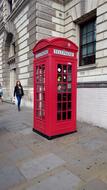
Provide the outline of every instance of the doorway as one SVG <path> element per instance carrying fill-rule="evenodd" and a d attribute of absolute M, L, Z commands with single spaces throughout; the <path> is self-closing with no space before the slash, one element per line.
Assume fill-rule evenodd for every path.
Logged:
<path fill-rule="evenodd" d="M 14 89 L 16 82 L 16 69 L 12 69 L 11 71 L 10 69 L 10 96 L 13 97 Z"/>

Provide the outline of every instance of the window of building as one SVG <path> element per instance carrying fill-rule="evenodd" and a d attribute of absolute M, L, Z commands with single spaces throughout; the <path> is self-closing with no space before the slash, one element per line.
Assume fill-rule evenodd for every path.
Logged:
<path fill-rule="evenodd" d="M 85 23 L 80 25 L 80 66 L 86 65 L 93 64 L 95 63 L 95 59 L 96 47 L 96 20 L 94 19 L 92 20 L 88 21 L 90 22 L 85 22 Z"/>
<path fill-rule="evenodd" d="M 0 22 L 3 18 L 3 3 L 4 2 L 0 1 Z"/>
<path fill-rule="evenodd" d="M 9 6 L 10 11 L 9 9 L 10 13 L 12 12 L 12 0 L 8 0 Z"/>
<path fill-rule="evenodd" d="M 10 44 L 9 51 L 9 58 L 10 58 L 14 56 L 15 56 L 15 43 L 11 43 L 13 44 Z"/>

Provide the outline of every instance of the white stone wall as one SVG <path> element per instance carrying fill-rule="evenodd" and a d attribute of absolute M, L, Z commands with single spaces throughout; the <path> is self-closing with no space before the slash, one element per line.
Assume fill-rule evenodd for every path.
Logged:
<path fill-rule="evenodd" d="M 79 23 L 75 23 L 75 21 L 77 21 L 81 20 L 83 15 L 88 15 L 91 11 L 96 9 L 96 60 L 95 65 L 90 65 L 79 67 L 79 53 L 78 56 L 78 82 L 82 83 L 89 82 L 94 82 L 107 81 L 107 1 L 105 0 L 90 0 L 84 1 L 84 5 L 82 0 L 73 0 L 68 3 L 65 7 L 65 37 L 69 38 L 79 46 Z M 101 127 L 107 128 L 107 103 L 106 99 L 107 95 L 107 89 L 105 88 L 78 88 L 77 105 L 77 119 L 79 120 L 88 122 Z M 80 9 L 82 8 L 82 5 L 84 9 Z"/>
<path fill-rule="evenodd" d="M 87 13 L 93 10 L 93 8 L 96 8 L 96 58 L 95 65 L 91 65 L 79 67 L 78 76 L 78 82 L 82 82 L 97 81 L 107 81 L 107 45 L 107 12 L 106 14 L 107 6 L 107 1 L 103 0 L 97 0 L 93 1 L 90 1 L 90 4 L 89 1 L 86 1 L 86 7 L 85 9 L 86 13 Z M 79 47 L 79 40 L 77 35 L 76 40 Z M 79 27 L 78 29 L 78 34 L 79 32 Z M 88 67 L 88 71 L 87 69 Z M 82 72 L 81 70 L 82 68 Z M 84 68 L 84 72 L 83 70 Z M 79 56 L 78 57 L 79 59 Z"/>
<path fill-rule="evenodd" d="M 77 116 L 78 120 L 87 122 L 97 126 L 102 127 L 107 129 L 107 88 L 79 88 L 77 94 Z"/>
<path fill-rule="evenodd" d="M 28 15 L 29 8 L 28 4 L 20 13 L 16 18 L 14 21 L 15 26 L 16 30 L 16 34 L 17 38 L 16 41 L 17 57 L 16 56 L 18 71 L 19 69 L 18 78 L 21 82 L 24 87 L 28 86 L 28 82 L 29 74 L 28 70 L 29 62 L 28 54 L 29 50 L 28 40 L 29 38 L 29 34 L 27 28 L 29 24 L 29 20 L 27 15 Z"/>
<path fill-rule="evenodd" d="M 97 40 L 96 47 L 96 63 L 98 67 L 102 67 L 105 66 L 103 67 L 107 66 L 107 1 L 104 1 L 104 3 L 100 5 L 97 9 L 97 29 L 96 33 L 97 31 L 96 40 Z"/>
<path fill-rule="evenodd" d="M 27 95 L 22 98 L 22 106 L 30 107 L 33 108 L 33 88 L 29 88 L 25 87 L 24 90 L 24 92 L 27 92 Z"/>
<path fill-rule="evenodd" d="M 70 1 L 67 5 L 66 3 L 65 10 L 65 26 L 64 31 L 65 37 L 69 38 L 71 40 L 75 43 L 77 43 L 78 39 L 77 28 L 75 23 L 74 22 L 75 20 L 81 16 L 81 12 L 80 11 L 81 9 L 80 4 L 80 0 L 72 0 L 74 1 Z"/>
<path fill-rule="evenodd" d="M 1 34 L 0 35 L 0 83 L 4 82 L 3 81 L 3 74 L 2 76 L 3 70 L 2 68 L 3 64 L 3 59 L 2 61 L 3 53 L 3 39 L 4 33 L 3 33 Z"/>
<path fill-rule="evenodd" d="M 28 81 L 30 77 L 29 67 L 31 63 L 30 64 L 29 53 L 30 49 L 29 45 L 29 41 L 30 35 L 28 29 L 28 27 L 30 24 L 28 15 L 30 10 L 29 9 L 29 3 L 18 15 L 15 19 L 14 22 L 16 30 L 16 63 L 17 67 L 16 69 L 18 78 L 16 79 L 20 80 L 22 85 L 24 89 L 24 94 L 25 94 L 22 100 L 22 104 L 23 106 L 27 106 L 32 107 L 33 105 L 33 88 L 31 88 L 29 87 L 29 83 Z"/>
<path fill-rule="evenodd" d="M 52 36 L 63 37 L 64 37 L 64 21 L 65 17 L 64 12 L 65 8 L 64 10 L 64 5 L 62 4 L 56 3 L 58 2 L 53 2 L 52 5 L 53 9 L 54 8 L 56 13 L 55 16 L 52 16 L 52 21 L 55 25 L 55 31 L 52 31 Z"/>
<path fill-rule="evenodd" d="M 43 38 L 51 37 L 52 36 L 63 37 L 64 35 L 64 8 L 63 4 L 48 0 L 47 1 L 39 0 L 36 4 L 36 17 L 37 15 L 36 22 L 37 26 L 36 27 L 36 31 L 37 31 L 36 35 L 36 39 L 39 40 Z"/>

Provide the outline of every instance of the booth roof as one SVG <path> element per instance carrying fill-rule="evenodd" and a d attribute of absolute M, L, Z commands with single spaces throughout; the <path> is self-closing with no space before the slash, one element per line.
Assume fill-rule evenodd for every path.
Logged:
<path fill-rule="evenodd" d="M 49 37 L 51 38 L 42 39 L 36 43 L 36 44 L 33 49 L 33 53 L 34 53 L 40 50 L 41 49 L 42 49 L 48 46 L 51 46 L 56 47 L 54 46 L 61 47 L 67 49 L 71 49 L 75 51 L 76 53 L 78 50 L 78 49 L 77 45 L 73 42 L 66 38 L 58 37 Z"/>

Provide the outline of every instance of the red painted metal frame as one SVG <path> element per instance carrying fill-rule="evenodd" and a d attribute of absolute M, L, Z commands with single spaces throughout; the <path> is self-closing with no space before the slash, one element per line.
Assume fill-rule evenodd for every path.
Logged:
<path fill-rule="evenodd" d="M 52 138 L 52 137 L 60 135 L 69 133 L 77 131 L 76 130 L 76 96 L 77 76 L 77 54 L 78 48 L 74 43 L 69 40 L 65 38 L 47 38 L 49 39 L 44 39 L 39 41 L 36 45 L 33 50 L 34 56 L 34 123 L 33 130 L 38 132 L 42 134 L 48 138 Z M 72 65 L 72 118 L 68 120 L 69 119 L 63 120 L 57 120 L 57 65 L 60 64 L 69 64 L 71 63 Z M 36 68 L 37 64 L 38 66 L 42 65 L 43 63 L 45 66 L 45 118 L 40 118 L 36 116 L 36 103 L 37 105 L 36 98 Z M 60 50 L 73 53 L 73 56 L 67 56 L 60 54 L 56 54 L 54 53 L 54 49 Z"/>

